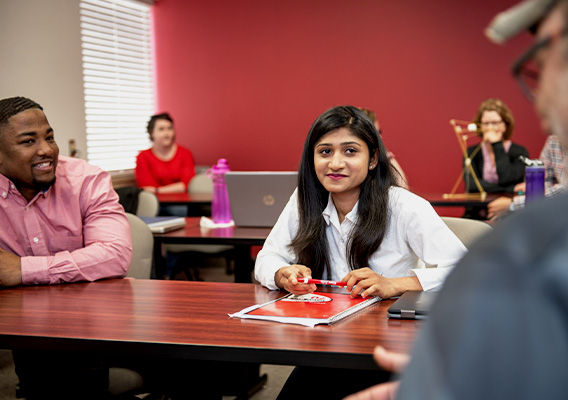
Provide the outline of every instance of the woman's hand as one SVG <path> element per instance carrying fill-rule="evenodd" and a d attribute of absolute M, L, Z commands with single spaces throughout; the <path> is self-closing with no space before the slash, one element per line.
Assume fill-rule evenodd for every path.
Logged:
<path fill-rule="evenodd" d="M 492 144 L 499 142 L 503 140 L 503 133 L 502 131 L 498 131 L 491 129 L 488 130 L 483 132 L 483 140 Z"/>
<path fill-rule="evenodd" d="M 299 278 L 311 278 L 311 269 L 303 265 L 292 265 L 290 266 L 282 267 L 275 273 L 275 283 L 279 288 L 284 289 L 291 293 L 298 295 L 313 293 L 316 289 L 316 284 L 305 284 L 297 282 Z"/>
<path fill-rule="evenodd" d="M 374 296 L 378 296 L 384 299 L 400 295 L 406 291 L 411 290 L 422 290 L 422 287 L 417 277 L 389 278 L 384 277 L 367 267 L 351 271 L 341 280 L 347 283 L 347 288 L 351 293 L 351 297 L 355 297 L 360 294 L 363 297 Z"/>

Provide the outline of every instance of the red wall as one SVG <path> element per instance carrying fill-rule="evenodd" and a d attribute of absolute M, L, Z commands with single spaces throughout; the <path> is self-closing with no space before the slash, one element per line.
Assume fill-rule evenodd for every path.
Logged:
<path fill-rule="evenodd" d="M 526 35 L 505 46 L 494 45 L 485 38 L 483 30 L 494 15 L 517 0 L 467 0 L 284 0 L 200 1 L 178 0 L 157 0 L 154 9 L 157 100 L 157 111 L 169 111 L 174 118 L 179 142 L 192 150 L 198 164 L 212 165 L 220 157 L 227 158 L 233 170 L 291 170 L 297 168 L 303 142 L 310 125 L 321 112 L 335 105 L 348 104 L 370 108 L 377 112 L 388 148 L 394 153 L 408 175 L 412 189 L 421 192 L 449 192 L 460 173 L 461 155 L 449 119 L 472 119 L 480 102 L 487 97 L 499 97 L 508 104 L 518 121 L 513 140 L 529 148 L 531 156 L 537 157 L 545 140 L 531 104 L 524 98 L 509 72 L 510 63 L 529 45 L 531 38 Z"/>

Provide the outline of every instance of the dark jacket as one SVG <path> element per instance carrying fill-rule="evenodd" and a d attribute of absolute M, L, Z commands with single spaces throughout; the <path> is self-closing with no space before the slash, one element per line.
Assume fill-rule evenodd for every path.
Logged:
<path fill-rule="evenodd" d="M 524 181 L 525 164 L 519 158 L 521 155 L 528 158 L 529 154 L 526 148 L 512 142 L 508 152 L 505 151 L 502 141 L 493 144 L 493 148 L 498 178 L 498 183 L 491 183 L 482 179 L 483 175 L 483 166 L 484 160 L 483 153 L 481 149 L 472 157 L 471 164 L 476 175 L 482 187 L 486 192 L 493 193 L 499 192 L 502 193 L 513 193 L 515 185 Z M 475 182 L 468 168 L 464 173 L 464 179 L 466 187 L 466 192 L 478 192 Z M 472 146 L 467 149 L 469 157 L 478 146 Z"/>

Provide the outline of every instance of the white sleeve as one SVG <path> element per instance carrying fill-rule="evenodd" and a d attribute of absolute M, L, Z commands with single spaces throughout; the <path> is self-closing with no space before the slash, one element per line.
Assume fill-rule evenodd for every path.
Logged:
<path fill-rule="evenodd" d="M 409 246 L 419 259 L 425 264 L 425 268 L 418 268 L 410 270 L 417 276 L 424 291 L 435 291 L 440 290 L 447 276 L 468 250 L 438 215 L 429 202 L 415 195 L 411 195 L 410 204 L 405 204 L 405 215 L 398 220 L 406 225 L 402 231 L 406 233 Z"/>
<path fill-rule="evenodd" d="M 255 265 L 255 279 L 268 289 L 275 290 L 279 289 L 276 285 L 274 280 L 275 274 L 282 267 L 295 264 L 296 257 L 289 247 L 290 243 L 297 233 L 299 221 L 297 189 L 292 195 L 290 199 L 267 238 L 260 252 L 258 253 Z"/>

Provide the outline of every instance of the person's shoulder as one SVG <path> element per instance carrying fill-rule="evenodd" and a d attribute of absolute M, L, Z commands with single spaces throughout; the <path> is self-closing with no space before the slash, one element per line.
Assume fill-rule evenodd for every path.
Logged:
<path fill-rule="evenodd" d="M 528 155 L 528 151 L 527 148 L 517 143 L 513 142 L 511 142 L 511 146 L 509 151 L 514 150 L 512 151 L 527 153 Z"/>
<path fill-rule="evenodd" d="M 72 183 L 90 176 L 110 175 L 99 167 L 89 163 L 82 159 L 65 156 L 59 156 L 58 159 L 57 171 L 56 173 L 59 180 L 63 179 L 71 182 Z"/>
<path fill-rule="evenodd" d="M 389 197 L 389 211 L 391 216 L 410 215 L 410 214 L 421 215 L 425 208 L 430 208 L 431 206 L 428 201 L 406 189 L 396 186 L 391 186 L 388 193 Z"/>
<path fill-rule="evenodd" d="M 568 193 L 550 198 L 544 198 L 515 214 L 515 218 L 508 218 L 500 224 L 496 226 L 495 232 L 508 232 L 512 233 L 516 231 L 520 232 L 526 236 L 539 235 L 543 234 L 550 235 L 564 230 L 568 231 Z"/>
<path fill-rule="evenodd" d="M 550 198 L 545 198 L 537 203 L 530 205 L 526 208 L 518 211 L 495 226 L 493 231 L 486 235 L 469 250 L 477 259 L 485 258 L 484 262 L 478 264 L 480 268 L 497 268 L 501 273 L 513 269 L 517 271 L 524 269 L 531 270 L 538 267 L 543 259 L 549 255 L 562 251 L 568 256 L 568 248 L 566 244 L 568 236 L 568 196 L 565 194 Z M 494 269 L 491 273 L 496 273 Z"/>
<path fill-rule="evenodd" d="M 187 148 L 178 144 L 177 147 L 176 156 L 185 158 L 190 157 L 192 158 L 192 152 Z"/>
<path fill-rule="evenodd" d="M 404 188 L 397 186 L 391 186 L 389 189 L 389 200 L 391 204 L 399 204 L 404 205 L 410 203 L 421 204 L 428 203 L 428 201 L 412 192 Z"/>
<path fill-rule="evenodd" d="M 144 150 L 143 150 L 138 153 L 137 158 L 138 159 L 142 159 L 147 158 L 153 155 L 151 148 L 149 148 Z"/>
<path fill-rule="evenodd" d="M 177 147 L 178 151 L 187 153 L 191 153 L 191 152 L 188 148 L 183 146 L 184 145 L 177 144 Z"/>
<path fill-rule="evenodd" d="M 86 173 L 93 172 L 97 172 L 104 171 L 99 167 L 89 163 L 83 159 L 70 157 L 66 156 L 59 156 L 57 169 L 59 170 L 60 168 L 64 169 L 65 173 L 70 174 L 77 172 L 81 174 Z"/>

